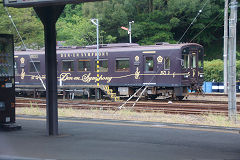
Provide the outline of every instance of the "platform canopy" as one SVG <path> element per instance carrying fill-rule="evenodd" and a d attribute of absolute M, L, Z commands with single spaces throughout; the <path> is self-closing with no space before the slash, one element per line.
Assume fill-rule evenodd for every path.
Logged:
<path fill-rule="evenodd" d="M 18 8 L 23 7 L 21 8 L 30 7 L 37 7 L 53 5 L 57 5 L 72 4 L 82 3 L 87 2 L 102 1 L 104 0 L 3 0 L 4 5 L 8 7 L 20 7 Z"/>

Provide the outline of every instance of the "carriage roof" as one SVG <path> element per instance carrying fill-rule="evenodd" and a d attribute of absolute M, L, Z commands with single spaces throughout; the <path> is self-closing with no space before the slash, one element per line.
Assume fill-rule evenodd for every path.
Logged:
<path fill-rule="evenodd" d="M 101 45 L 100 49 L 99 47 L 99 52 L 127 52 L 142 51 L 161 50 L 178 50 L 184 47 L 195 45 L 196 46 L 202 47 L 201 45 L 194 43 L 173 44 L 168 44 L 164 43 L 160 45 L 155 45 L 141 46 L 137 44 L 123 43 L 119 43 L 117 44 L 113 44 Z M 78 47 L 66 47 L 58 48 L 57 50 L 57 54 L 68 53 L 84 53 L 97 52 L 96 45 L 92 45 L 94 46 Z M 43 50 L 29 50 L 25 51 L 15 51 L 15 55 L 20 55 L 39 54 L 44 54 L 45 51 Z"/>

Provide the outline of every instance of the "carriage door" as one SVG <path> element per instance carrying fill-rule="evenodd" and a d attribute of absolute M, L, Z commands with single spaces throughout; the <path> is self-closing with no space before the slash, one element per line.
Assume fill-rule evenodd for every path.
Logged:
<path fill-rule="evenodd" d="M 190 72 L 192 72 L 191 77 L 192 84 L 193 83 L 197 83 L 198 81 L 198 76 L 197 61 L 197 51 L 190 51 L 190 58 L 191 56 L 190 60 L 191 62 L 190 63 L 192 71 Z"/>
<path fill-rule="evenodd" d="M 143 80 L 143 84 L 148 85 L 156 85 L 156 64 L 155 55 L 144 55 L 144 66 L 143 71 L 144 69 L 143 74 L 144 72 Z"/>
<path fill-rule="evenodd" d="M 187 83 L 193 84 L 197 83 L 198 79 L 198 75 L 197 62 L 197 52 L 195 51 L 189 51 L 189 54 L 184 55 L 185 57 L 184 56 L 184 60 L 186 63 L 185 65 L 184 63 L 185 73 L 189 73 L 190 74 L 188 78 L 186 80 L 189 82 Z"/>

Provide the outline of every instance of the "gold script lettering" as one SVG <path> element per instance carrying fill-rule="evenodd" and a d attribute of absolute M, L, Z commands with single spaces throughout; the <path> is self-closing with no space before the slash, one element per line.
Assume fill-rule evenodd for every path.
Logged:
<path fill-rule="evenodd" d="M 69 80 L 71 75 L 70 73 L 63 73 L 60 75 L 60 79 L 63 81 Z"/>

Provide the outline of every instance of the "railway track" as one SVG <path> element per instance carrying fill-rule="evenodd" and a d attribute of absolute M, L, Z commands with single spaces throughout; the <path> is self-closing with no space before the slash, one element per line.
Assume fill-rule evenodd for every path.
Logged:
<path fill-rule="evenodd" d="M 127 103 L 124 107 L 124 108 L 139 112 L 161 112 L 175 114 L 209 114 L 207 113 L 218 114 L 227 115 L 228 113 L 228 106 L 227 102 L 213 101 L 198 101 L 194 100 L 174 101 L 170 104 L 169 101 L 163 100 L 158 100 L 156 101 L 143 101 L 137 102 L 135 106 L 133 107 L 132 107 L 135 101 L 131 101 Z M 59 100 L 58 103 L 58 107 L 61 108 L 69 108 L 80 109 L 89 109 L 112 110 L 118 110 L 118 107 L 122 105 L 124 103 L 122 102 L 117 102 L 103 101 L 95 102 L 97 101 L 77 100 Z M 16 98 L 16 107 L 36 107 L 45 108 L 46 106 L 46 102 L 44 99 L 22 98 Z M 240 114 L 240 102 L 238 102 L 237 105 L 238 114 Z"/>

